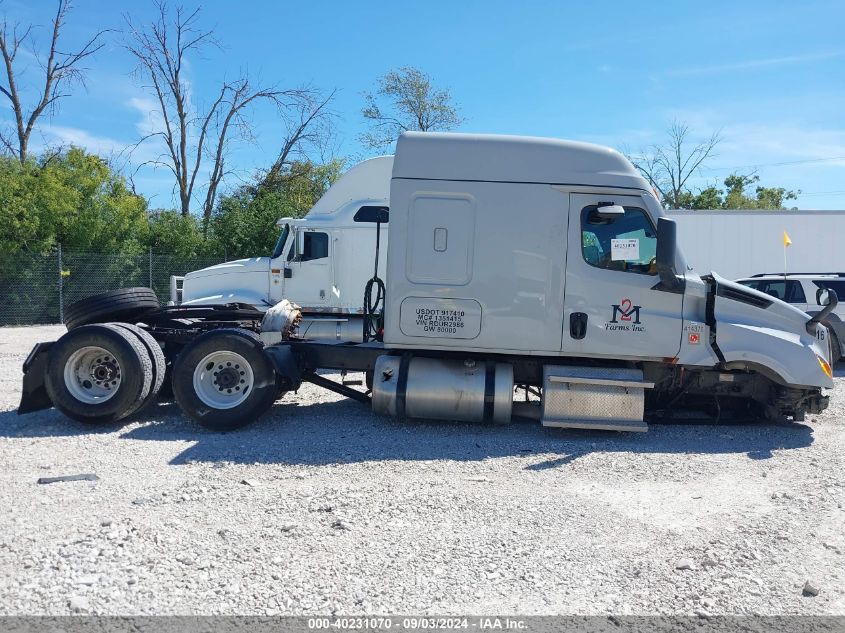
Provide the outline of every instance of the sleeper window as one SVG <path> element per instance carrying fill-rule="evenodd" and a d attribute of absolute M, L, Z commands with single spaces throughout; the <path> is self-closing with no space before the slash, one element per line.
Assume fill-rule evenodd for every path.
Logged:
<path fill-rule="evenodd" d="M 582 253 L 585 261 L 592 266 L 612 270 L 645 274 L 657 274 L 655 265 L 657 240 L 655 229 L 644 210 L 633 207 L 626 207 L 624 216 L 613 218 L 603 218 L 599 216 L 596 204 L 583 208 L 581 215 L 582 241 Z"/>

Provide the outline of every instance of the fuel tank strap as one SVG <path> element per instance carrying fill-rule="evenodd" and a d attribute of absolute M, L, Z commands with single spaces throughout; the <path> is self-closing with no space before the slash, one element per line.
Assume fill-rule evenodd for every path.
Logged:
<path fill-rule="evenodd" d="M 484 402 L 483 417 L 484 421 L 489 421 L 493 420 L 495 396 L 495 380 L 496 364 L 492 361 L 487 361 L 485 369 L 485 383 Z"/>
<path fill-rule="evenodd" d="M 407 386 L 408 372 L 412 355 L 407 353 L 402 355 L 400 362 L 397 379 L 396 396 L 396 417 L 401 420 L 406 417 L 406 404 Z"/>

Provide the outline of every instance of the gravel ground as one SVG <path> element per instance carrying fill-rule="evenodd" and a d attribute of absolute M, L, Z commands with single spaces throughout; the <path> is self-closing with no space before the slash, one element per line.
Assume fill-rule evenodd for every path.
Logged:
<path fill-rule="evenodd" d="M 373 415 L 366 407 L 308 385 L 276 406 L 271 414 L 242 432 L 220 435 L 205 432 L 181 416 L 174 405 L 160 405 L 134 424 L 100 429 L 81 426 L 53 410 L 17 417 L 22 362 L 34 342 L 58 338 L 63 327 L 0 328 L 0 508 L 0 614 L 311 614 L 316 613 L 723 614 L 845 614 L 845 372 L 840 366 L 831 409 L 801 425 L 655 426 L 645 435 L 545 429 L 528 421 L 499 428 L 470 424 L 397 421 Z M 95 472 L 100 480 L 37 485 L 38 477 Z M 803 595 L 807 580 L 818 589 L 818 596 Z"/>

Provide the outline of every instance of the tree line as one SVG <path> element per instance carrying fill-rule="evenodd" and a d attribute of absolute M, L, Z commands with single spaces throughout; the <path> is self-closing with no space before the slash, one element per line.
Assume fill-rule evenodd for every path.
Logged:
<path fill-rule="evenodd" d="M 332 108 L 336 93 L 309 86 L 284 86 L 260 81 L 246 72 L 220 80 L 205 102 L 193 94 L 185 68 L 212 78 L 216 70 L 202 68 L 204 52 L 220 46 L 213 30 L 203 26 L 201 8 L 187 9 L 156 0 L 153 20 L 145 22 L 128 15 L 120 28 L 94 31 L 75 48 L 65 41 L 66 26 L 74 14 L 71 0 L 59 0 L 48 17 L 47 38 L 34 37 L 40 26 L 2 19 L 0 45 L 5 70 L 0 71 L 0 91 L 7 101 L 12 123 L 0 132 L 0 255 L 8 264 L 17 253 L 47 253 L 60 243 L 67 249 L 133 254 L 153 248 L 187 258 L 203 256 L 252 256 L 270 252 L 277 235 L 276 221 L 281 217 L 302 217 L 342 172 L 346 162 L 332 150 L 337 136 L 338 113 Z M 138 148 L 153 145 L 155 157 L 131 168 L 77 147 L 51 147 L 32 152 L 32 137 L 45 120 L 58 116 L 60 104 L 85 82 L 85 64 L 99 54 L 109 38 L 115 38 L 135 62 L 134 76 L 152 98 L 151 129 L 125 151 L 130 158 Z M 713 155 L 722 138 L 716 132 L 704 142 L 692 143 L 689 127 L 677 121 L 669 128 L 666 142 L 629 155 L 668 208 L 781 208 L 799 192 L 760 185 L 757 174 L 731 174 L 721 185 L 695 189 L 688 185 Z M 430 76 L 415 67 L 404 67 L 386 72 L 364 96 L 361 115 L 369 126 L 359 139 L 367 150 L 387 150 L 404 130 L 437 131 L 457 129 L 465 120 L 450 91 L 436 85 Z M 236 187 L 226 189 L 232 175 L 231 155 L 237 144 L 255 139 L 249 116 L 259 104 L 272 106 L 285 127 L 271 162 Z M 172 179 L 175 208 L 157 209 L 134 188 L 133 176 L 144 165 L 167 171 Z"/>

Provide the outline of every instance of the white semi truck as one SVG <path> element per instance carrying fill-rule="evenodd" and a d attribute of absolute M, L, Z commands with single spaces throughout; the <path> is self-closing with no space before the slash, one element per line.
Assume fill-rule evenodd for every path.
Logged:
<path fill-rule="evenodd" d="M 302 306 L 304 329 L 310 339 L 362 340 L 363 298 L 358 291 L 374 274 L 368 257 L 375 245 L 375 231 L 354 221 L 355 214 L 365 206 L 389 207 L 389 186 L 394 157 L 386 156 L 365 161 L 350 169 L 302 219 L 279 219 L 280 235 L 272 255 L 227 262 L 171 279 L 171 303 L 198 306 L 238 301 L 265 310 L 284 298 Z M 782 270 L 784 259 L 782 236 L 786 230 L 794 242 L 787 251 L 790 271 L 837 271 L 845 269 L 845 256 L 835 243 L 845 229 L 845 211 L 708 211 L 668 210 L 667 215 L 677 221 L 679 240 L 685 244 L 685 255 L 696 270 L 707 271 L 717 264 L 723 276 L 732 279 Z M 822 310 L 809 295 L 807 310 L 810 316 Z M 387 226 L 381 228 L 381 247 L 387 249 Z M 833 313 L 825 325 L 837 327 L 839 320 Z M 384 276 L 383 261 L 378 275 Z"/>
<path fill-rule="evenodd" d="M 171 303 L 189 306 L 241 303 L 265 310 L 286 298 L 299 305 L 303 313 L 302 335 L 313 339 L 362 340 L 363 308 L 361 288 L 374 274 L 372 255 L 376 246 L 376 231 L 371 223 L 356 222 L 355 217 L 362 209 L 379 208 L 387 209 L 393 157 L 385 156 L 363 161 L 345 173 L 302 219 L 283 218 L 278 221 L 280 234 L 271 255 L 227 262 L 195 271 L 171 280 Z M 387 252 L 387 224 L 379 227 L 381 247 Z M 383 278 L 385 258 L 381 257 L 378 275 Z"/>
<path fill-rule="evenodd" d="M 601 146 L 550 139 L 482 135 L 405 133 L 399 139 L 390 179 L 389 243 L 384 278 L 373 278 L 357 293 L 366 295 L 362 342 L 314 340 L 302 335 L 302 312 L 287 299 L 264 311 L 240 303 L 159 308 L 142 304 L 143 290 L 127 289 L 118 298 L 94 297 L 74 309 L 74 328 L 56 342 L 37 344 L 24 365 L 24 393 L 19 413 L 55 406 L 78 421 L 109 422 L 127 418 L 154 398 L 167 364 L 172 365 L 172 388 L 181 411 L 210 429 L 232 430 L 250 422 L 305 381 L 370 404 L 375 412 L 399 416 L 507 423 L 514 415 L 538 419 L 546 426 L 645 431 L 649 420 L 671 419 L 677 410 L 697 409 L 718 419 L 723 415 L 801 420 L 826 408 L 833 385 L 828 330 L 818 322 L 837 305 L 836 293 L 820 288 L 817 294 L 825 309 L 815 318 L 777 299 L 711 274 L 702 276 L 689 269 L 676 242 L 676 228 L 636 169 L 619 153 Z M 381 204 L 364 204 L 353 214 L 357 223 L 375 233 L 389 218 Z M 366 392 L 331 379 L 322 370 L 365 372 Z M 520 389 L 540 395 L 534 402 L 515 402 Z M 273 333 L 280 342 L 265 344 L 261 337 Z M 379 271 L 377 247 L 369 259 Z"/>

